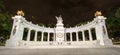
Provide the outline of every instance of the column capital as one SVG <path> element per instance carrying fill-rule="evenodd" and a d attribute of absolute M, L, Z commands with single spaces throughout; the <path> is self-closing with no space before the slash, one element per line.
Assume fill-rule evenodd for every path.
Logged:
<path fill-rule="evenodd" d="M 88 28 L 88 30 L 91 30 L 91 28 Z"/>
<path fill-rule="evenodd" d="M 76 33 L 78 32 L 80 31 L 76 31 Z"/>
<path fill-rule="evenodd" d="M 82 30 L 83 33 L 85 30 Z"/>
<path fill-rule="evenodd" d="M 34 30 L 37 32 L 38 32 L 38 30 Z"/>
<path fill-rule="evenodd" d="M 33 30 L 30 28 L 28 28 L 28 30 Z"/>

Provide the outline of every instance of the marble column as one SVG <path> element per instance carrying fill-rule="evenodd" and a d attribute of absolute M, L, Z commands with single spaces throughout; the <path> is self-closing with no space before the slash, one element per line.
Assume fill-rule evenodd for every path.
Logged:
<path fill-rule="evenodd" d="M 56 28 L 54 26 L 53 38 L 52 36 L 53 41 L 56 41 Z"/>
<path fill-rule="evenodd" d="M 82 31 L 82 36 L 84 42 L 85 40 L 85 35 L 84 31 Z"/>
<path fill-rule="evenodd" d="M 73 41 L 72 38 L 73 40 L 72 36 L 72 32 L 70 32 L 70 41 Z"/>
<path fill-rule="evenodd" d="M 29 29 L 27 36 L 27 41 L 31 41 L 30 40 L 31 29 Z"/>
<path fill-rule="evenodd" d="M 55 38 L 55 33 L 52 34 L 54 35 L 52 39 L 53 39 L 54 42 L 56 39 L 55 40 L 56 36 Z"/>
<path fill-rule="evenodd" d="M 48 32 L 47 42 L 48 41 L 50 41 L 50 33 Z"/>
<path fill-rule="evenodd" d="M 78 34 L 78 32 L 76 32 L 76 41 L 79 41 Z"/>
<path fill-rule="evenodd" d="M 89 38 L 91 42 L 92 40 L 92 34 L 90 29 L 88 30 L 89 32 Z"/>
<path fill-rule="evenodd" d="M 35 32 L 34 41 L 37 41 L 37 37 L 38 31 Z"/>
<path fill-rule="evenodd" d="M 44 32 L 42 32 L 41 35 L 41 41 L 43 41 Z"/>
<path fill-rule="evenodd" d="M 66 33 L 64 33 L 65 35 L 64 34 L 65 39 L 63 40 L 68 41 L 66 40 L 67 38 Z"/>

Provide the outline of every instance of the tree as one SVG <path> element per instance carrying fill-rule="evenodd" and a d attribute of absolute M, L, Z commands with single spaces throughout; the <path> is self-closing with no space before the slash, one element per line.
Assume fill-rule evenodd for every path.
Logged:
<path fill-rule="evenodd" d="M 42 23 L 37 24 L 40 26 L 44 26 L 44 24 Z"/>
<path fill-rule="evenodd" d="M 118 18 L 120 18 L 120 9 L 119 7 L 116 11 L 115 16 Z"/>
<path fill-rule="evenodd" d="M 46 26 L 53 28 L 55 27 L 55 24 L 51 23 Z"/>
<path fill-rule="evenodd" d="M 0 0 L 0 31 L 1 33 L 0 33 L 0 37 L 3 37 L 4 38 L 4 41 L 1 42 L 5 42 L 6 39 L 8 39 L 9 36 L 11 31 L 10 31 L 11 30 L 12 22 L 11 21 L 12 19 L 11 19 L 11 15 L 8 12 L 5 11 L 5 6 L 3 5 L 3 0 Z M 2 43 L 0 42 L 0 43 Z M 4 45 L 2 44 L 2 45 Z M 1 45 L 1 44 L 0 44 Z"/>
<path fill-rule="evenodd" d="M 109 37 L 114 38 L 117 42 L 119 38 L 120 40 L 120 18 L 114 17 L 108 17 L 106 21 L 107 25 L 107 26 Z"/>
<path fill-rule="evenodd" d="M 3 0 L 0 0 L 0 13 L 4 11 L 2 10 L 5 10 L 5 6 L 3 4 Z"/>

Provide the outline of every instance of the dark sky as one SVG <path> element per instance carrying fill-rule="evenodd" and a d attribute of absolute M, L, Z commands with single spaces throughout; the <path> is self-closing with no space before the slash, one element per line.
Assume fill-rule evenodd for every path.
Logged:
<path fill-rule="evenodd" d="M 25 12 L 25 16 L 27 20 L 32 21 L 34 23 L 42 23 L 47 24 L 52 23 L 56 23 L 56 19 L 55 16 L 59 16 L 61 14 L 63 18 L 65 24 L 74 25 L 81 22 L 89 20 L 91 20 L 95 17 L 94 16 L 95 11 L 99 10 L 103 11 L 104 15 L 107 15 L 107 13 L 111 12 L 109 11 L 110 12 L 106 11 L 110 8 L 115 8 L 120 7 L 120 0 L 4 0 L 4 5 L 5 3 L 6 8 L 11 14 L 15 15 L 17 10 L 21 9 Z M 31 17 L 35 17 L 34 19 Z"/>

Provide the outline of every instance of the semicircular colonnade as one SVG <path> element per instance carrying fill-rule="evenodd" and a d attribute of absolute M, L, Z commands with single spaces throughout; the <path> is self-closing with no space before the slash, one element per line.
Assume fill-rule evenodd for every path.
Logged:
<path fill-rule="evenodd" d="M 61 22 L 63 21 L 61 17 L 57 17 L 59 22 L 57 22 L 56 27 L 53 28 L 47 27 L 36 25 L 31 22 L 28 22 L 23 16 L 17 15 L 13 17 L 12 17 L 14 21 L 13 20 L 13 25 L 11 33 L 10 38 L 8 41 L 7 39 L 6 46 L 12 46 L 10 47 L 15 46 L 54 46 L 58 45 L 63 46 L 99 46 L 112 45 L 112 41 L 110 40 L 108 36 L 106 27 L 105 22 L 106 17 L 102 16 L 99 16 L 95 17 L 93 21 L 89 22 L 86 24 L 79 26 L 67 28 L 65 28 L 63 23 Z M 25 34 L 26 32 L 26 36 Z M 32 34 L 33 33 L 35 34 Z"/>

